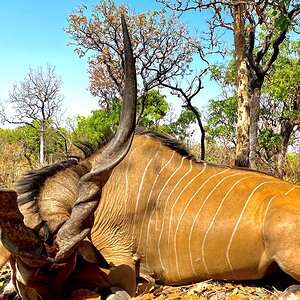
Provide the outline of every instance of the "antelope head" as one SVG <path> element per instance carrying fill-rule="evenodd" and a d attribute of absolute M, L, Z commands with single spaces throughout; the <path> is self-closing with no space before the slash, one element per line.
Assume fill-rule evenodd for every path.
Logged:
<path fill-rule="evenodd" d="M 122 109 L 119 127 L 114 137 L 105 148 L 89 173 L 85 174 L 79 181 L 79 196 L 74 205 L 69 219 L 58 231 L 53 244 L 49 246 L 43 242 L 42 238 L 24 224 L 23 217 L 17 206 L 17 193 L 11 190 L 0 190 L 0 218 L 1 240 L 2 244 L 11 254 L 12 282 L 18 294 L 24 299 L 55 299 L 60 295 L 63 284 L 70 276 L 75 269 L 78 253 L 85 257 L 86 251 L 82 245 L 83 241 L 90 231 L 92 226 L 93 214 L 100 200 L 102 188 L 114 168 L 123 160 L 130 148 L 134 134 L 135 128 L 136 103 L 137 97 L 137 88 L 135 67 L 131 44 L 124 16 L 121 16 L 124 42 L 125 70 L 125 80 Z M 99 257 L 91 260 L 99 262 Z M 90 249 L 97 251 L 91 245 Z M 102 261 L 102 265 L 107 263 Z"/>

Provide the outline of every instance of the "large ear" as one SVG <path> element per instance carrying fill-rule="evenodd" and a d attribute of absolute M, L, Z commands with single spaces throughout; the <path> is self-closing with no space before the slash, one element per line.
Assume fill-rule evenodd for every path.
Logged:
<path fill-rule="evenodd" d="M 17 205 L 17 194 L 15 191 L 7 189 L 0 189 L 0 219 L 1 241 L 2 245 L 11 253 L 21 257 L 25 259 L 32 260 L 32 265 L 40 265 L 40 262 L 46 262 L 47 255 L 46 254 L 46 250 L 43 243 L 37 235 L 29 228 L 25 226 L 23 220 L 23 216 L 20 212 Z M 4 249 L 1 250 L 5 256 L 8 253 Z"/>
<path fill-rule="evenodd" d="M 109 143 L 105 150 L 101 153 L 91 171 L 80 179 L 79 184 L 79 196 L 72 209 L 70 217 L 60 229 L 57 234 L 56 240 L 59 250 L 56 256 L 56 261 L 61 261 L 68 257 L 79 242 L 83 240 L 89 233 L 91 229 L 93 221 L 93 214 L 100 201 L 102 188 L 112 171 L 123 159 L 129 151 L 135 131 L 137 92 L 137 87 L 135 65 L 131 44 L 124 16 L 121 16 L 124 43 L 125 67 L 125 80 L 122 110 L 118 129 L 114 137 Z"/>

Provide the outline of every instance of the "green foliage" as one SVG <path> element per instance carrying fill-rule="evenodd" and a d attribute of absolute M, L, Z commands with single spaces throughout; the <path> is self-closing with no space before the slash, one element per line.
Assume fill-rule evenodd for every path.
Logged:
<path fill-rule="evenodd" d="M 286 156 L 286 174 L 285 178 L 287 181 L 295 183 L 300 184 L 300 153 L 298 153 L 298 155 L 294 153 L 288 153 Z"/>
<path fill-rule="evenodd" d="M 275 28 L 281 31 L 285 31 L 288 30 L 289 25 L 291 25 L 291 20 L 288 15 L 287 12 L 286 8 L 289 7 L 290 1 L 291 0 L 276 0 L 278 1 L 273 1 L 270 3 L 271 13 L 270 15 L 274 18 L 274 22 Z"/>
<path fill-rule="evenodd" d="M 289 16 L 283 15 L 282 15 L 276 19 L 275 22 L 275 26 L 281 30 L 282 31 L 283 31 L 287 30 L 289 25 L 291 21 L 288 17 Z"/>
<path fill-rule="evenodd" d="M 299 78 L 300 70 L 300 63 L 299 50 L 300 42 L 288 42 L 283 45 L 281 53 L 276 61 L 268 78 L 262 89 L 264 95 L 267 96 L 267 103 L 262 102 L 261 118 L 266 125 L 267 129 L 264 131 L 270 131 L 271 129 L 278 134 L 286 132 L 285 125 L 294 128 L 300 123 L 300 102 L 299 98 L 300 76 Z M 273 137 L 269 143 L 274 142 L 274 147 L 280 146 L 279 142 L 284 140 L 282 135 L 281 139 L 275 138 L 273 133 L 267 133 Z M 264 136 L 266 133 L 262 130 L 262 140 L 265 140 Z M 263 142 L 264 145 L 271 147 Z"/>
<path fill-rule="evenodd" d="M 72 140 L 83 141 L 87 141 L 93 144 L 95 144 L 101 140 L 105 135 L 108 131 L 113 130 L 118 123 L 121 110 L 121 104 L 120 99 L 114 98 L 113 103 L 111 107 L 111 111 L 108 113 L 105 109 L 99 110 L 93 110 L 91 115 L 87 117 L 81 116 L 77 116 L 75 119 L 76 127 L 72 135 Z"/>
<path fill-rule="evenodd" d="M 267 150 L 274 149 L 276 153 L 276 149 L 281 145 L 282 141 L 282 137 L 280 134 L 273 132 L 275 131 L 272 128 L 266 129 L 260 132 L 259 137 L 259 145 L 263 148 Z"/>
<path fill-rule="evenodd" d="M 280 103 L 284 105 L 283 115 L 290 118 L 299 118 L 299 111 L 294 111 L 293 108 L 297 99 L 299 91 L 300 81 L 300 65 L 299 50 L 300 42 L 295 42 L 293 43 L 286 43 L 280 55 L 275 63 L 267 83 L 263 88 L 263 92 L 271 93 L 273 98 Z"/>
<path fill-rule="evenodd" d="M 97 143 L 105 136 L 108 131 L 115 131 L 117 124 L 118 126 L 122 106 L 121 102 L 118 98 L 114 98 L 109 112 L 105 109 L 101 109 L 92 111 L 92 115 L 87 117 L 79 116 L 75 118 L 76 127 L 73 133 L 73 140 L 88 141 L 93 144 Z M 138 111 L 142 110 L 143 112 L 139 120 L 138 126 L 149 129 L 156 129 L 159 127 L 159 123 L 166 115 L 169 109 L 169 105 L 165 99 L 165 97 L 156 90 L 150 90 L 147 94 L 145 99 L 139 98 L 138 101 Z M 143 110 L 141 109 L 143 100 Z"/>
<path fill-rule="evenodd" d="M 260 113 L 258 138 L 260 158 L 270 165 L 272 160 L 273 166 L 273 170 L 276 170 L 277 158 L 280 153 L 284 157 L 287 147 L 293 143 L 295 130 L 300 123 L 300 76 L 300 42 L 296 41 L 288 41 L 281 45 L 279 56 L 273 65 L 262 87 L 261 106 Z M 206 136 L 209 143 L 217 142 L 220 145 L 225 145 L 235 144 L 235 137 L 236 115 L 237 109 L 234 97 L 227 97 L 228 91 L 232 93 L 230 89 L 233 85 L 234 81 L 234 65 L 231 61 L 228 65 L 219 64 L 214 66 L 211 71 L 211 78 L 220 84 L 224 93 L 226 100 L 209 102 L 207 117 Z M 270 53 L 265 56 L 266 60 L 270 59 Z M 278 18 L 283 14 L 280 11 Z M 259 51 L 259 48 L 255 48 L 254 51 Z"/>
<path fill-rule="evenodd" d="M 159 130 L 165 133 L 173 135 L 180 140 L 183 141 L 192 135 L 194 131 L 192 130 L 191 129 L 191 125 L 196 123 L 196 118 L 195 114 L 191 111 L 185 108 L 186 109 L 183 109 L 177 120 L 172 122 L 169 124 L 165 124 L 159 127 Z"/>
<path fill-rule="evenodd" d="M 144 102 L 144 109 L 141 117 L 139 121 L 138 126 L 145 128 L 152 129 L 157 129 L 159 126 L 159 122 L 165 117 L 167 113 L 170 108 L 168 102 L 166 101 L 164 96 L 160 94 L 160 92 L 156 90 L 152 90 L 147 92 L 146 98 Z M 142 109 L 141 108 L 142 103 L 143 99 L 139 97 L 138 104 L 138 110 Z"/>
<path fill-rule="evenodd" d="M 40 126 L 37 121 L 33 121 L 31 125 L 25 125 L 17 127 L 14 129 L 0 129 L 0 145 L 5 144 L 14 144 L 16 148 L 20 147 L 22 149 L 21 154 L 26 159 L 28 164 L 30 168 L 39 167 L 38 161 L 39 157 L 40 137 Z M 46 162 L 51 163 L 60 160 L 65 157 L 65 141 L 63 138 L 61 132 L 66 134 L 66 129 L 60 128 L 59 129 L 61 133 L 58 133 L 57 128 L 52 127 L 50 123 L 45 133 L 45 140 L 46 142 L 44 146 Z"/>
<path fill-rule="evenodd" d="M 220 100 L 210 100 L 209 102 L 207 116 L 207 126 L 205 127 L 207 134 L 207 138 L 210 143 L 221 142 L 224 144 L 229 144 L 231 143 L 235 145 L 236 141 L 236 134 L 235 130 L 237 121 L 237 104 L 236 97 L 234 96 L 226 99 Z"/>
<path fill-rule="evenodd" d="M 15 130 L 11 129 L 4 129 L 0 128 L 0 145 L 2 145 L 4 143 L 12 143 L 18 141 L 18 140 L 21 136 L 17 134 Z"/>
<path fill-rule="evenodd" d="M 38 160 L 39 154 L 40 136 L 39 127 L 36 123 L 35 125 L 38 127 L 33 127 L 28 125 L 22 126 L 17 127 L 14 131 L 15 134 L 18 142 L 21 146 L 23 150 L 25 156 L 31 166 L 35 164 L 33 163 Z"/>
<path fill-rule="evenodd" d="M 0 186 L 6 187 L 10 187 L 13 182 L 24 172 L 24 160 L 23 152 L 21 146 L 17 143 L 18 138 L 15 133 L 13 129 L 0 129 Z"/>
<path fill-rule="evenodd" d="M 220 63 L 216 63 L 210 67 L 210 80 L 214 80 L 215 81 L 224 88 L 226 86 L 228 86 L 235 85 L 236 69 L 236 67 L 234 59 L 231 59 L 229 62 L 225 63 L 224 62 Z"/>

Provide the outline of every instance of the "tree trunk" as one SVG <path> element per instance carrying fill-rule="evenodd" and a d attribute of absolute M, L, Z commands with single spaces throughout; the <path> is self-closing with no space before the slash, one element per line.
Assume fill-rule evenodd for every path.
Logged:
<path fill-rule="evenodd" d="M 203 162 L 205 159 L 205 130 L 202 123 L 201 118 L 201 117 L 198 111 L 191 103 L 192 102 L 188 102 L 187 105 L 188 109 L 192 111 L 195 115 L 197 122 L 201 132 L 201 142 L 200 140 L 201 148 L 200 158 Z"/>
<path fill-rule="evenodd" d="M 245 24 L 245 4 L 239 3 L 234 5 L 234 37 L 235 51 L 236 73 L 237 95 L 238 110 L 237 131 L 237 142 L 235 164 L 237 166 L 245 167 L 249 167 L 249 125 L 250 121 L 249 110 L 248 83 L 248 79 L 247 60 L 246 55 Z"/>
<path fill-rule="evenodd" d="M 144 92 L 138 100 L 140 99 L 141 100 L 140 102 L 140 106 L 141 104 L 139 111 L 137 113 L 136 120 L 136 124 L 138 125 L 142 116 L 144 112 L 145 107 L 145 103 L 147 99 L 147 92 Z"/>
<path fill-rule="evenodd" d="M 293 132 L 293 127 L 294 129 L 293 123 L 288 120 L 284 120 L 281 125 L 281 131 L 280 133 L 283 139 L 282 142 L 281 146 L 279 149 L 277 158 L 276 173 L 275 175 L 280 178 L 283 178 L 285 174 L 285 169 L 284 165 L 285 161 L 285 158 L 289 144 L 290 138 Z"/>
<path fill-rule="evenodd" d="M 249 138 L 249 146 L 250 144 L 249 153 L 249 158 L 250 168 L 253 169 L 257 169 L 257 162 L 258 158 L 257 154 L 258 146 L 258 132 L 259 126 L 258 126 L 260 110 L 260 102 L 261 90 L 261 86 L 257 86 L 252 88 L 251 89 L 251 96 L 249 105 L 250 111 L 250 117 Z"/>
<path fill-rule="evenodd" d="M 40 136 L 40 166 L 43 167 L 44 165 L 44 147 L 45 131 L 45 126 L 43 122 L 41 123 Z"/>

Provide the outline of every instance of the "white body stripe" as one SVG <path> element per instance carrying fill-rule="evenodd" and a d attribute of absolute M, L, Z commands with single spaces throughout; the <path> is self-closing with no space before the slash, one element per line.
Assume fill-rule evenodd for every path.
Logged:
<path fill-rule="evenodd" d="M 137 198 L 135 204 L 134 216 L 133 221 L 132 237 L 132 241 L 133 240 L 135 236 L 136 220 L 137 213 L 138 207 L 140 200 L 141 193 L 143 185 L 145 178 L 147 172 L 149 167 L 154 160 L 155 160 L 157 155 L 158 155 L 160 148 L 159 146 L 159 148 L 156 152 L 154 156 L 150 159 L 145 168 L 143 174 L 139 187 L 138 192 Z M 145 212 L 144 210 L 144 214 L 145 216 Z M 147 205 L 148 207 L 148 202 Z M 144 222 L 144 219 L 143 220 Z"/>
<path fill-rule="evenodd" d="M 263 219 L 262 224 L 262 229 L 264 232 L 265 225 L 264 227 L 265 222 L 269 209 L 270 206 L 273 201 L 276 197 L 281 196 L 279 195 L 274 195 L 269 201 L 266 208 Z M 284 194 L 286 196 L 296 188 L 296 186 L 293 187 Z M 286 182 L 282 182 L 283 184 Z"/>
<path fill-rule="evenodd" d="M 170 158 L 167 162 L 161 169 L 155 179 L 151 190 L 149 195 L 147 203 L 149 203 L 150 200 L 154 190 L 154 188 L 161 174 L 169 165 L 174 157 L 175 153 L 175 151 L 172 151 L 172 154 Z M 156 209 L 153 209 L 150 216 L 147 229 L 146 244 L 146 248 L 150 247 L 149 246 L 149 236 L 151 228 L 151 221 L 154 214 L 155 213 L 157 213 L 158 206 L 157 205 L 157 200 L 156 202 Z M 146 254 L 146 265 L 148 265 L 148 257 Z"/>
<path fill-rule="evenodd" d="M 167 203 L 170 196 L 170 194 L 167 200 L 165 204 L 164 202 L 164 208 L 163 219 L 161 227 L 161 230 L 159 236 L 157 248 L 158 250 L 158 255 L 160 264 L 163 270 L 165 270 L 164 264 L 162 258 L 162 256 L 160 250 L 160 246 L 162 238 L 164 226 L 165 221 L 165 217 L 164 217 L 166 212 L 167 204 L 169 203 Z M 169 178 L 160 193 L 159 197 L 161 196 L 162 192 L 170 181 L 181 168 L 186 157 L 184 157 L 181 159 L 181 163 L 178 167 Z M 172 192 L 174 190 L 173 188 Z"/>
<path fill-rule="evenodd" d="M 233 239 L 237 229 L 241 221 L 243 215 L 252 197 L 257 190 L 262 186 L 269 183 L 275 184 L 282 183 L 280 182 L 266 181 L 261 183 L 251 192 L 251 193 L 247 200 L 246 201 L 244 206 L 241 212 L 236 224 L 234 228 L 229 242 L 228 245 L 226 253 L 226 258 L 229 266 L 233 274 L 234 274 L 234 270 L 232 265 L 230 261 L 229 254 L 230 249 L 232 244 Z"/>
<path fill-rule="evenodd" d="M 187 184 L 182 190 L 179 194 L 174 203 L 171 209 L 170 217 L 169 222 L 168 238 L 167 242 L 169 246 L 170 239 L 171 229 L 171 222 L 172 222 L 174 206 L 175 206 L 178 200 L 182 194 L 185 189 L 186 189 L 189 184 Z M 193 167 L 192 162 L 191 160 L 190 162 L 190 167 L 187 173 L 177 182 L 169 196 L 167 200 L 167 202 L 169 198 L 176 188 L 187 175 L 191 172 Z"/>
<path fill-rule="evenodd" d="M 192 226 L 190 229 L 189 237 L 189 241 L 188 250 L 190 259 L 190 263 L 192 270 L 197 278 L 197 276 L 198 276 L 195 270 L 191 251 L 192 233 L 196 223 L 198 217 L 205 203 L 206 202 L 203 202 L 196 215 L 192 224 Z M 229 171 L 229 169 L 225 169 L 220 172 L 216 173 L 208 178 L 197 190 L 191 198 L 187 204 L 181 215 L 180 219 L 179 217 L 180 222 L 178 223 L 178 227 L 179 225 L 185 212 L 187 208 L 191 203 L 200 190 L 204 187 L 207 182 L 213 178 L 225 172 Z"/>
<path fill-rule="evenodd" d="M 210 230 L 212 227 L 223 205 L 227 197 L 234 188 L 241 182 L 246 179 L 253 177 L 254 176 L 246 176 L 248 177 L 244 177 L 235 182 L 232 186 L 227 192 L 223 198 L 208 228 L 204 236 L 204 238 L 202 242 L 202 252 L 201 250 L 202 255 L 203 263 L 205 267 L 207 274 L 210 274 L 207 265 L 205 261 L 205 255 L 204 250 L 206 239 Z M 235 174 L 227 177 L 225 178 L 232 177 L 238 175 L 245 174 L 243 173 L 237 173 Z"/>
<path fill-rule="evenodd" d="M 144 145 L 144 141 L 142 144 L 132 150 L 129 156 L 129 161 L 126 168 L 125 175 L 125 195 L 124 199 L 128 200 L 127 199 L 129 198 L 129 186 L 128 175 L 129 167 L 131 163 L 131 160 L 135 152 L 136 151 Z M 126 215 L 128 213 L 127 208 L 127 200 L 126 202 L 125 200 L 124 209 Z"/>
<path fill-rule="evenodd" d="M 183 164 L 183 162 L 185 158 L 184 156 L 181 160 L 181 163 L 175 170 L 165 183 L 160 192 L 157 198 L 157 203 L 159 207 L 159 201 L 163 192 L 166 188 L 170 182 L 171 180 L 175 175 L 181 168 Z M 156 230 L 158 227 L 158 214 L 156 214 Z M 164 202 L 164 209 L 166 209 L 166 206 Z"/>

